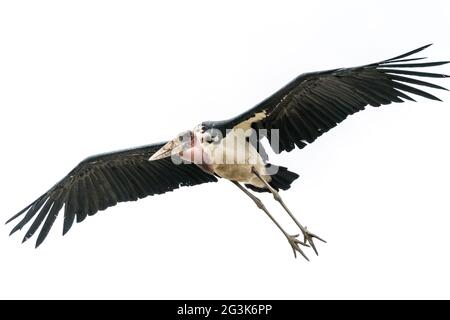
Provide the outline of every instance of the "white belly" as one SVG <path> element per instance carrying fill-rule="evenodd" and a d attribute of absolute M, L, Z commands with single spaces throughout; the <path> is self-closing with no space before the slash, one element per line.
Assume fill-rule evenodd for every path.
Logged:
<path fill-rule="evenodd" d="M 267 174 L 264 161 L 255 148 L 247 141 L 243 130 L 234 130 L 226 135 L 219 143 L 203 144 L 203 150 L 207 153 L 211 163 L 211 167 L 214 172 L 221 177 L 231 180 L 253 185 L 257 187 L 264 188 L 265 186 L 253 172 L 251 168 L 254 168 L 270 182 L 272 178 Z"/>

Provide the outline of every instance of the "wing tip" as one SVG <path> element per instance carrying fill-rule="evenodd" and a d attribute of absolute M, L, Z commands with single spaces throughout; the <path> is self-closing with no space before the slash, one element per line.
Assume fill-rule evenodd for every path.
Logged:
<path fill-rule="evenodd" d="M 14 216 L 10 218 L 3 224 L 6 225 L 7 225 L 17 218 L 19 216 Z"/>
<path fill-rule="evenodd" d="M 40 239 L 39 236 L 36 242 L 34 247 L 35 247 L 36 250 L 42 243 L 45 238 L 44 239 Z M 29 239 L 33 236 L 28 234 L 23 238 L 21 243 L 23 244 L 29 240 Z"/>
<path fill-rule="evenodd" d="M 40 239 L 39 236 L 35 244 L 35 249 L 39 249 L 37 248 L 42 244 L 45 239 L 45 236 L 44 239 Z"/>
<path fill-rule="evenodd" d="M 15 227 L 10 231 L 9 236 L 11 236 L 15 233 L 21 229 L 19 228 Z"/>
<path fill-rule="evenodd" d="M 70 228 L 71 227 L 67 228 L 64 227 L 63 229 L 62 236 L 64 236 L 69 232 Z"/>
<path fill-rule="evenodd" d="M 387 60 L 383 61 L 384 62 L 394 61 L 400 59 L 407 57 L 408 57 L 424 50 L 433 45 L 433 43 L 428 43 L 430 44 L 425 45 L 413 50 L 406 53 L 400 55 Z"/>
<path fill-rule="evenodd" d="M 18 218 L 20 216 L 33 206 L 36 202 L 37 202 L 43 197 L 41 197 L 39 198 L 33 202 L 16 214 L 6 221 L 5 224 L 6 225 Z"/>
<path fill-rule="evenodd" d="M 434 43 L 429 43 L 427 44 L 422 46 L 415 50 L 417 50 L 415 53 L 422 51 L 434 45 Z"/>

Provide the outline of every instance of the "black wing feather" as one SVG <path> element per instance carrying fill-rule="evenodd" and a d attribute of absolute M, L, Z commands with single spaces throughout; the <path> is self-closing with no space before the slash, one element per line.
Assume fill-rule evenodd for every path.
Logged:
<path fill-rule="evenodd" d="M 69 192 L 69 197 L 67 202 L 65 206 L 64 216 L 63 229 L 63 235 L 64 235 L 69 231 L 72 226 L 75 219 L 76 213 L 78 209 L 78 203 L 77 194 L 74 187 Z"/>
<path fill-rule="evenodd" d="M 63 235 L 71 229 L 74 221 L 81 222 L 89 215 L 93 215 L 120 202 L 136 200 L 151 195 L 161 194 L 178 188 L 182 186 L 191 186 L 204 183 L 217 181 L 217 178 L 203 171 L 193 164 L 187 164 L 175 165 L 170 158 L 153 161 L 147 161 L 164 144 L 155 144 L 134 149 L 93 156 L 83 161 L 76 167 L 63 179 L 43 195 L 10 219 L 8 223 L 24 214 L 24 218 L 12 229 L 11 234 L 21 229 L 31 221 L 31 225 L 22 241 L 25 241 L 32 237 L 38 230 L 42 226 L 37 238 L 36 247 L 44 241 L 51 229 L 60 211 L 64 206 L 64 216 Z"/>
<path fill-rule="evenodd" d="M 395 57 L 384 61 L 381 63 L 386 63 L 391 62 L 410 56 L 414 54 L 422 51 L 431 46 L 433 44 L 428 44 L 423 46 L 408 52 Z"/>
<path fill-rule="evenodd" d="M 417 95 L 428 99 L 441 100 L 430 93 L 411 85 L 443 90 L 448 90 L 443 87 L 417 79 L 412 77 L 445 78 L 450 77 L 444 74 L 406 70 L 404 68 L 419 68 L 440 66 L 449 63 L 449 61 L 404 63 L 425 59 L 423 58 L 408 58 L 414 54 L 422 51 L 431 45 L 427 45 L 390 59 L 362 66 L 351 68 L 344 68 L 304 74 L 299 76 L 284 87 L 253 108 L 234 118 L 224 121 L 205 123 L 209 127 L 216 128 L 223 132 L 245 123 L 256 115 L 264 112 L 264 118 L 256 118 L 251 125 L 255 129 L 267 129 L 269 133 L 266 137 L 271 138 L 270 130 L 279 130 L 279 149 L 274 152 L 291 151 L 294 147 L 294 142 L 300 149 L 312 142 L 325 132 L 334 127 L 348 116 L 359 111 L 364 110 L 367 105 L 377 107 L 395 102 L 400 103 L 405 100 L 416 101 L 409 95 Z"/>

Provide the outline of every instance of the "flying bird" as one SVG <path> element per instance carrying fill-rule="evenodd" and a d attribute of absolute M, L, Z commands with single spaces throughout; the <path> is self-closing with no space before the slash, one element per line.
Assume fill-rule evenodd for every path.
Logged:
<path fill-rule="evenodd" d="M 425 72 L 416 68 L 430 67 L 444 65 L 449 61 L 431 62 L 418 61 L 426 58 L 410 58 L 431 45 L 427 45 L 404 54 L 379 62 L 351 68 L 343 68 L 302 74 L 254 107 L 235 117 L 224 121 L 207 121 L 177 135 L 171 141 L 97 155 L 85 159 L 50 189 L 6 222 L 23 217 L 12 230 L 12 234 L 30 224 L 23 241 L 29 239 L 39 230 L 36 243 L 36 248 L 45 240 L 60 211 L 64 210 L 63 235 L 70 230 L 74 222 L 83 222 L 86 218 L 121 202 L 138 200 L 147 196 L 161 194 L 183 187 L 215 182 L 221 179 L 229 180 L 251 199 L 273 222 L 286 238 L 295 255 L 299 254 L 308 259 L 304 251 L 309 246 L 317 253 L 316 242 L 325 240 L 313 233 L 297 220 L 280 195 L 279 190 L 288 190 L 299 175 L 284 167 L 270 164 L 267 154 L 259 141 L 266 138 L 276 153 L 303 148 L 351 115 L 362 110 L 367 106 L 377 107 L 395 102 L 414 101 L 414 95 L 434 100 L 441 100 L 423 89 L 427 88 L 448 90 L 440 86 L 423 80 L 422 78 L 448 78 L 445 74 Z M 286 232 L 255 194 L 259 192 L 270 192 L 299 228 L 299 234 L 293 235 Z"/>

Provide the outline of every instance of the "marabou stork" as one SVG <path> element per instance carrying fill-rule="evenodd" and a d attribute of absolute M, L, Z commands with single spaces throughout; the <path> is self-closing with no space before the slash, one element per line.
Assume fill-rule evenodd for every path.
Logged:
<path fill-rule="evenodd" d="M 296 257 L 297 252 L 307 258 L 300 246 L 311 247 L 317 253 L 314 239 L 326 242 L 308 230 L 297 220 L 279 195 L 278 190 L 287 190 L 299 176 L 283 167 L 269 164 L 267 154 L 258 142 L 266 136 L 276 153 L 292 151 L 296 147 L 301 149 L 338 124 L 350 115 L 362 110 L 368 105 L 377 107 L 395 102 L 414 101 L 410 94 L 434 100 L 440 99 L 418 88 L 423 87 L 447 90 L 442 87 L 416 78 L 445 78 L 449 76 L 442 74 L 416 71 L 415 68 L 438 66 L 449 62 L 416 62 L 425 58 L 411 58 L 410 56 L 427 48 L 428 45 L 393 58 L 362 66 L 302 74 L 275 93 L 254 107 L 240 115 L 228 120 L 203 122 L 192 130 L 179 134 L 172 141 L 88 157 L 58 183 L 14 216 L 8 222 L 24 215 L 22 219 L 12 230 L 11 235 L 31 222 L 23 241 L 32 237 L 42 224 L 36 243 L 36 248 L 44 241 L 60 211 L 64 206 L 64 218 L 63 235 L 68 232 L 75 220 L 80 223 L 87 217 L 121 202 L 138 200 L 147 196 L 161 194 L 178 188 L 217 181 L 221 178 L 229 180 L 254 201 L 258 208 L 265 212 L 286 237 Z M 273 217 L 261 201 L 252 192 L 270 192 L 298 226 L 303 236 L 303 241 L 298 240 L 298 235 L 289 235 Z"/>

